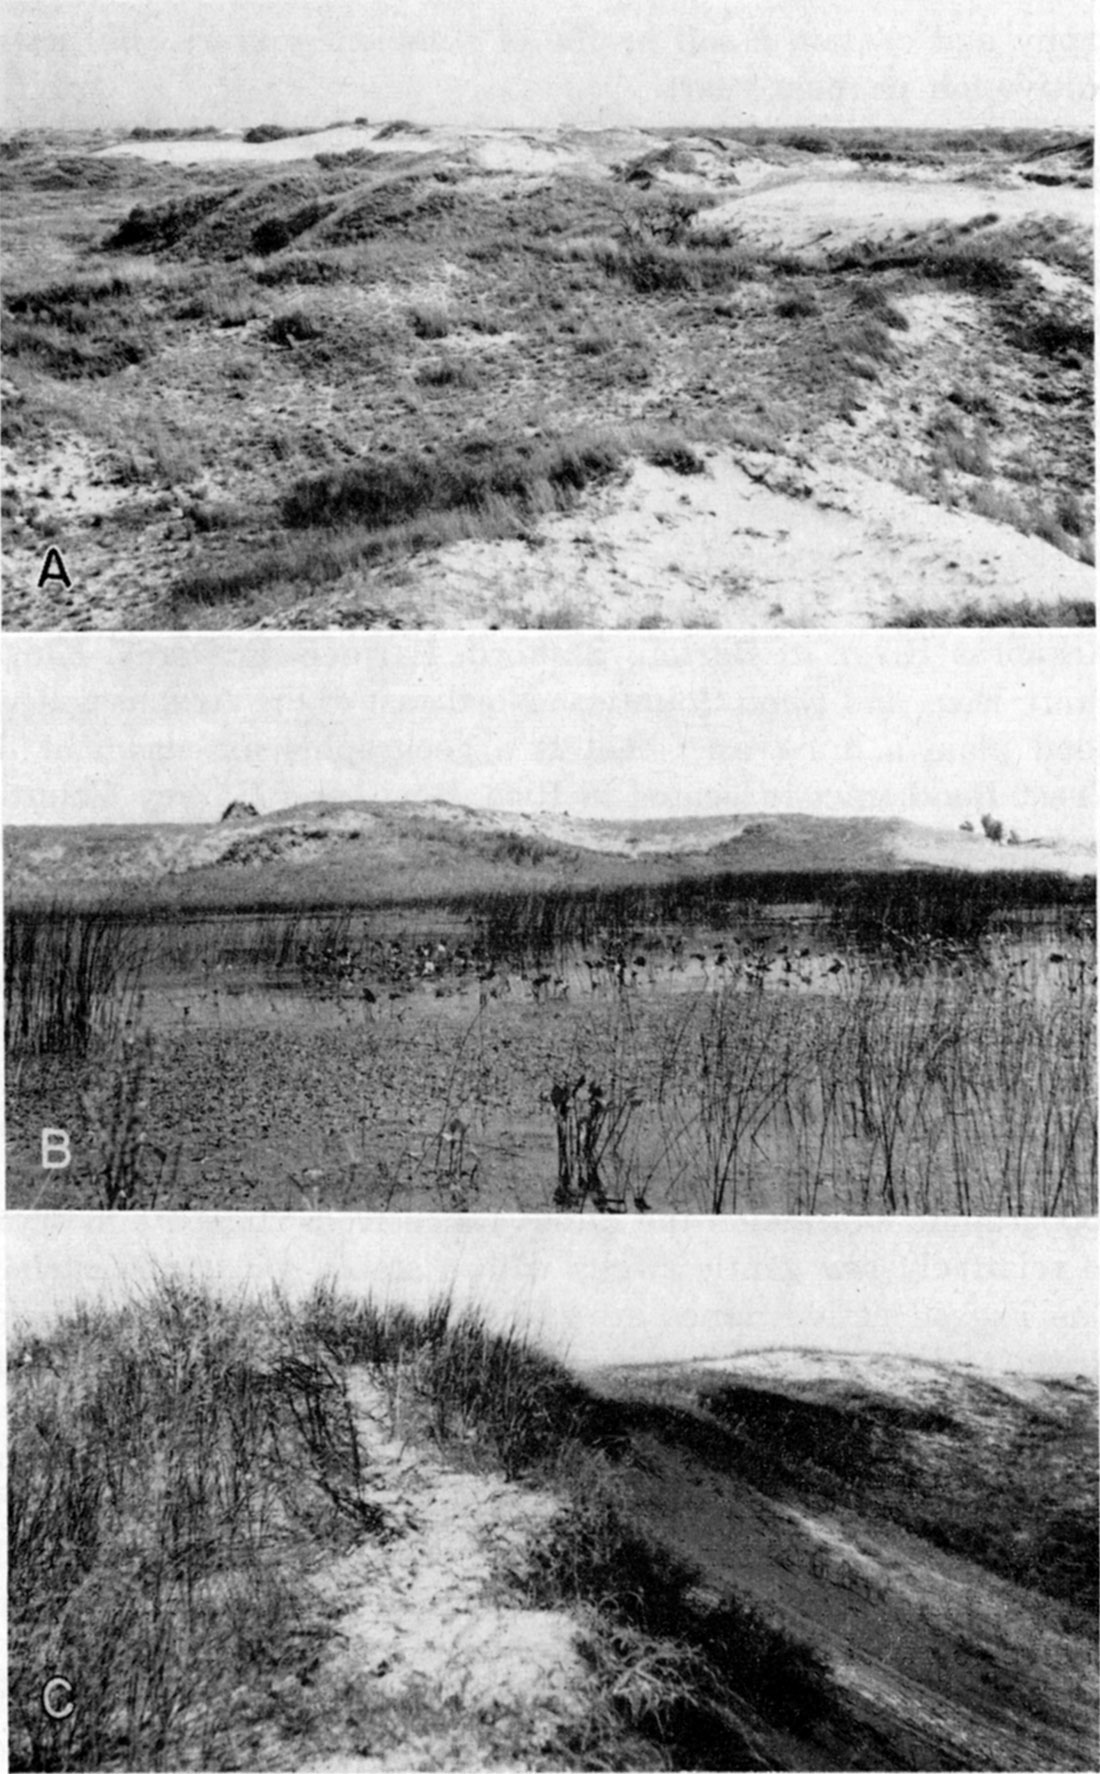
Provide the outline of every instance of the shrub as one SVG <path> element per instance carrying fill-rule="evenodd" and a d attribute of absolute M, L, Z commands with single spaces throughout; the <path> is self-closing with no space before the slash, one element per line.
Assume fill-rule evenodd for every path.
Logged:
<path fill-rule="evenodd" d="M 835 154 L 839 151 L 835 139 L 831 136 L 820 132 L 797 131 L 783 134 L 777 138 L 780 144 L 798 151 L 813 154 Z"/>
<path fill-rule="evenodd" d="M 280 251 L 330 213 L 334 206 L 331 201 L 313 200 L 285 214 L 271 216 L 261 221 L 252 232 L 251 248 L 260 256 L 267 256 Z"/>
<path fill-rule="evenodd" d="M 785 292 L 777 299 L 775 311 L 780 318 L 791 319 L 802 319 L 817 316 L 820 311 L 819 304 L 813 291 L 793 289 Z"/>
<path fill-rule="evenodd" d="M 252 145 L 296 137 L 314 131 L 280 126 L 276 124 L 262 124 L 248 129 L 243 136 L 243 142 Z"/>
<path fill-rule="evenodd" d="M 944 249 L 933 253 L 923 261 L 921 268 L 925 275 L 949 283 L 960 290 L 978 293 L 1003 293 L 1013 288 L 1019 274 L 1003 253 L 991 249 L 964 245 L 956 249 Z"/>
<path fill-rule="evenodd" d="M 1073 353 L 1081 357 L 1092 357 L 1094 353 L 1094 325 L 1091 319 L 1079 321 L 1056 315 L 1050 315 L 1021 322 L 1012 329 L 1012 340 L 1023 350 L 1057 359 Z"/>
<path fill-rule="evenodd" d="M 163 250 L 176 244 L 200 222 L 226 201 L 226 192 L 201 192 L 151 208 L 137 205 L 104 242 L 105 249 L 111 251 L 153 252 Z"/>
<path fill-rule="evenodd" d="M 647 454 L 647 459 L 652 465 L 668 469 L 683 476 L 705 473 L 705 463 L 691 447 L 684 443 L 670 441 L 656 444 Z"/>
<path fill-rule="evenodd" d="M 287 345 L 309 341 L 321 337 L 323 329 L 314 316 L 304 309 L 294 308 L 273 317 L 268 328 L 268 335 L 276 344 Z"/>

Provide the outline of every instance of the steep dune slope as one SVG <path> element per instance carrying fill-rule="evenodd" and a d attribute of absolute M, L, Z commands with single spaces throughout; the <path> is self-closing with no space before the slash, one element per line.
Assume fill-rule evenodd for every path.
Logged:
<path fill-rule="evenodd" d="M 735 1601 L 806 1647 L 828 1672 L 836 1704 L 806 1725 L 817 1754 L 799 1766 L 1036 1769 L 1092 1766 L 1095 1758 L 1095 1540 L 1096 1392 L 1088 1381 L 991 1376 L 958 1366 L 859 1357 L 833 1358 L 787 1350 L 721 1361 L 605 1372 L 595 1379 L 601 1393 L 622 1403 L 633 1446 L 624 1481 L 646 1532 L 698 1571 L 697 1606 L 716 1615 Z"/>

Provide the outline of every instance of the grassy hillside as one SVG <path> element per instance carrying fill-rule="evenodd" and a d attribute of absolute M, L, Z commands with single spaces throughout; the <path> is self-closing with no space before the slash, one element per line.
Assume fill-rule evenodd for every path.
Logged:
<path fill-rule="evenodd" d="M 902 609 L 873 603 L 873 620 L 1094 621 L 1085 565 L 1093 558 L 1091 246 L 1087 237 L 1091 144 L 1040 133 L 713 132 L 428 132 L 397 124 L 254 142 L 138 140 L 104 156 L 107 138 L 8 137 L 0 146 L 7 224 L 4 439 L 14 453 L 3 515 L 16 575 L 8 620 L 27 626 L 439 624 L 436 590 L 417 595 L 428 556 L 456 541 L 540 548 L 548 520 L 624 485 L 637 465 L 659 466 L 665 496 L 706 484 L 708 449 L 742 452 L 791 482 L 810 460 L 847 463 L 925 503 L 990 521 L 989 544 L 964 563 L 941 529 L 926 536 L 947 585 L 907 586 Z M 592 615 L 563 568 L 541 604 L 520 587 L 485 600 L 461 580 L 456 612 L 474 624 L 590 626 Z M 726 627 L 731 604 L 773 586 L 753 623 L 786 620 L 773 573 L 734 565 L 714 578 L 693 619 Z M 82 583 L 38 594 L 24 579 L 49 541 L 82 556 Z M 1045 542 L 991 586 L 987 558 L 1007 532 Z M 690 620 L 667 586 L 628 611 L 628 624 Z M 887 215 L 864 215 L 877 168 Z M 597 626 L 617 622 L 601 581 Z M 841 191 L 850 211 L 813 219 Z M 794 187 L 805 187 L 798 219 L 786 214 Z"/>

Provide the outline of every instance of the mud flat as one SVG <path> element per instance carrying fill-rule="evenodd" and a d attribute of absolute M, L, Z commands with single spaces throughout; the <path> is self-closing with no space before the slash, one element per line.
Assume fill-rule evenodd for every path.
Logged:
<path fill-rule="evenodd" d="M 481 812 L 437 803 L 314 805 L 202 827 L 26 828 L 8 833 L 8 1201 L 13 1206 L 498 1211 L 1086 1214 L 1096 1211 L 1095 914 L 1092 857 L 1085 846 L 993 841 L 981 830 L 946 832 L 898 821 L 755 815 L 625 823 Z M 42 1129 L 66 1129 L 72 1162 L 50 1168 L 42 1159 Z"/>

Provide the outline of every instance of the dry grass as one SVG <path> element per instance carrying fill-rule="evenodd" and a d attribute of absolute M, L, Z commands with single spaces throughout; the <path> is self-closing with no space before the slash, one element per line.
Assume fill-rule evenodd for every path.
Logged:
<path fill-rule="evenodd" d="M 570 1609 L 592 1670 L 594 1695 L 585 1718 L 541 1747 L 537 1765 L 555 1767 L 683 1766 L 687 1745 L 707 1745 L 709 1766 L 736 1765 L 738 1696 L 750 1692 L 756 1716 L 813 1718 L 828 1706 L 829 1683 L 810 1651 L 733 1603 L 708 1622 L 690 1602 L 691 1572 L 679 1570 L 628 1520 L 618 1493 L 604 1407 L 517 1331 L 493 1332 L 477 1310 L 458 1313 L 442 1298 L 421 1313 L 342 1296 L 322 1285 L 298 1307 L 275 1294 L 255 1303 L 221 1298 L 192 1283 L 165 1277 L 120 1310 L 82 1308 L 43 1336 L 18 1336 L 9 1353 L 9 1709 L 12 1769 L 238 1766 L 262 1744 L 279 1765 L 298 1765 L 378 1709 L 378 1696 L 333 1684 L 325 1657 L 340 1630 L 318 1580 L 327 1564 L 368 1541 L 383 1549 L 416 1527 L 381 1504 L 347 1389 L 350 1372 L 364 1369 L 385 1398 L 410 1452 L 430 1437 L 435 1455 L 556 1493 L 560 1508 L 526 1567 L 506 1579 L 514 1605 Z M 66 1721 L 50 1722 L 38 1703 L 42 1668 L 79 1680 L 80 1704 Z M 412 1695 L 390 1704 L 385 1733 L 396 1746 L 414 1741 L 428 1714 Z M 510 1765 L 528 1765 L 532 1748 L 507 1714 L 496 1729 L 514 1734 L 497 1749 Z"/>
<path fill-rule="evenodd" d="M 958 500 L 1088 560 L 1091 554 L 1090 324 L 1035 286 L 1024 260 L 1091 276 L 1089 259 L 1069 224 L 1036 221 L 1010 230 L 989 217 L 880 248 L 799 257 L 758 248 L 706 223 L 706 200 L 629 182 L 566 176 L 501 197 L 494 180 L 457 182 L 438 160 L 393 168 L 341 155 L 293 169 L 216 169 L 201 176 L 118 161 L 77 161 L 72 189 L 44 208 L 38 183 L 55 164 L 36 147 L 3 162 L 18 251 L 5 288 L 4 347 L 14 393 L 5 401 L 4 438 L 31 460 L 76 437 L 97 471 L 99 445 L 112 431 L 137 461 L 157 426 L 173 443 L 149 474 L 170 489 L 203 479 L 215 509 L 239 514 L 240 524 L 191 528 L 184 562 L 173 547 L 151 569 L 167 587 L 164 621 L 204 620 L 220 604 L 234 621 L 266 615 L 350 570 L 369 580 L 384 559 L 461 536 L 515 535 L 538 514 L 539 500 L 504 498 L 509 510 L 476 515 L 469 502 L 429 508 L 405 534 L 326 535 L 312 554 L 291 536 L 266 545 L 288 498 L 317 469 L 358 460 L 438 460 L 477 432 L 543 444 L 672 424 L 686 439 L 725 436 L 813 453 L 816 439 L 881 395 L 897 415 L 898 441 L 884 453 L 852 434 L 853 459 L 936 500 Z M 928 411 L 908 419 L 905 400 L 916 372 L 905 305 L 920 290 L 960 291 L 977 302 L 993 376 L 974 374 L 974 388 L 1008 389 L 1014 443 L 978 411 L 928 449 Z M 123 560 L 135 545 L 121 514 L 98 512 L 97 536 L 77 511 L 39 512 L 9 497 L 9 534 L 24 542 L 50 530 Z M 853 150 L 868 160 L 994 151 L 992 136 L 968 150 L 937 135 L 855 133 Z M 1024 447 L 1035 499 L 1011 502 L 1008 457 Z M 1051 367 L 1077 391 L 1068 410 L 1042 400 Z M 825 151 L 839 132 L 807 132 L 801 148 Z M 760 137 L 783 156 L 800 132 Z M 987 471 L 978 421 L 990 432 L 991 471 Z M 149 522 L 128 513 L 135 536 Z"/>

